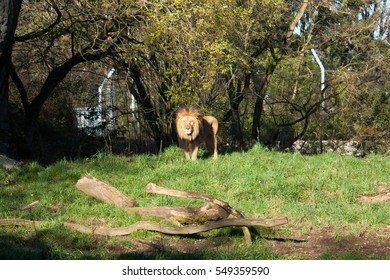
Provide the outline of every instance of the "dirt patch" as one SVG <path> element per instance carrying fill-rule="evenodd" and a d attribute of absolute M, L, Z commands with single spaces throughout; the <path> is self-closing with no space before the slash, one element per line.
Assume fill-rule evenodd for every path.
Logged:
<path fill-rule="evenodd" d="M 297 237 L 291 236 L 283 240 L 271 240 L 267 241 L 276 254 L 288 256 L 294 258 L 310 260 L 324 258 L 351 259 L 349 258 L 370 259 L 377 259 L 390 258 L 390 227 L 386 227 L 383 231 L 375 233 L 364 233 L 357 236 L 342 236 L 338 234 L 331 228 L 324 228 L 318 231 L 313 231 L 305 235 Z"/>
<path fill-rule="evenodd" d="M 328 259 L 390 259 L 390 226 L 379 232 L 373 233 L 364 233 L 358 236 L 342 236 L 334 230 L 330 228 L 325 228 L 318 230 L 314 230 L 307 234 L 299 236 L 283 236 L 283 238 L 276 238 L 263 236 L 265 246 L 267 246 L 277 255 L 279 259 L 298 259 L 305 260 Z M 163 253 L 165 257 L 180 258 L 180 257 L 189 258 L 202 258 L 202 252 L 209 250 L 214 250 L 225 249 L 233 245 L 225 242 L 222 243 L 214 242 L 209 239 L 203 239 L 197 240 L 189 238 L 181 239 L 176 239 L 167 237 L 163 237 L 153 241 L 144 241 L 132 238 L 131 241 L 134 246 L 131 250 L 123 248 L 116 253 L 127 253 L 121 256 L 145 257 L 152 259 Z"/>

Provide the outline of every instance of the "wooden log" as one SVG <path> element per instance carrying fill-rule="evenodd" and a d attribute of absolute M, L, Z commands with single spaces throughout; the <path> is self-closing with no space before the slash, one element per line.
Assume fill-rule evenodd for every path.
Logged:
<path fill-rule="evenodd" d="M 35 207 L 39 204 L 39 201 L 35 201 L 27 205 L 23 206 L 19 208 L 20 211 L 24 211 L 29 210 Z"/>
<path fill-rule="evenodd" d="M 149 182 L 146 188 L 147 193 L 168 195 L 178 197 L 204 199 L 211 203 L 201 207 L 133 207 L 138 206 L 138 202 L 126 196 L 113 187 L 91 176 L 87 176 L 82 178 L 77 182 L 76 187 L 84 193 L 104 202 L 109 203 L 125 211 L 130 214 L 139 214 L 144 217 L 154 217 L 177 221 L 182 224 L 194 224 L 203 223 L 209 221 L 224 221 L 230 214 L 238 219 L 244 219 L 244 216 L 237 210 L 233 208 L 227 203 L 207 194 L 174 190 L 161 187 Z M 243 232 L 247 243 L 251 243 L 251 236 L 247 225 L 242 225 Z"/>
<path fill-rule="evenodd" d="M 125 211 L 130 214 L 134 214 L 136 213 L 144 217 L 156 217 L 161 219 L 174 220 L 180 223 L 190 224 L 195 223 L 202 223 L 206 221 L 211 221 L 223 219 L 229 216 L 227 212 L 216 205 L 208 204 L 201 207 L 134 207 L 139 206 L 138 202 L 128 197 L 113 187 L 91 176 L 87 176 L 81 178 L 76 184 L 76 188 L 86 194 L 106 203 L 111 204 Z"/>
<path fill-rule="evenodd" d="M 216 198 L 210 195 L 196 192 L 190 192 L 164 188 L 153 183 L 149 183 L 146 187 L 146 191 L 147 193 L 158 194 L 177 197 L 185 198 L 189 198 L 200 199 L 206 200 L 221 207 L 226 211 L 234 216 L 238 218 L 243 218 L 243 216 L 240 212 L 233 208 L 226 202 Z"/>
<path fill-rule="evenodd" d="M 153 183 L 149 183 L 146 187 L 146 192 L 149 193 L 156 194 L 165 195 L 184 198 L 188 198 L 203 199 L 212 202 L 214 202 L 215 198 L 214 197 L 207 194 L 200 193 L 196 192 L 191 192 L 183 191 L 172 189 L 164 188 Z"/>
<path fill-rule="evenodd" d="M 184 224 L 205 223 L 201 225 L 192 225 L 184 227 L 175 227 L 154 223 L 142 221 L 127 227 L 117 228 L 106 228 L 102 227 L 94 228 L 90 228 L 79 224 L 66 222 L 63 224 L 69 228 L 80 232 L 108 236 L 118 236 L 127 235 L 138 230 L 146 230 L 159 232 L 167 234 L 182 235 L 194 234 L 211 230 L 223 227 L 238 226 L 242 227 L 247 242 L 251 243 L 251 238 L 248 226 L 254 226 L 273 227 L 285 224 L 289 221 L 284 217 L 273 219 L 245 219 L 241 213 L 233 208 L 227 203 L 212 196 L 206 194 L 173 190 L 160 187 L 152 183 L 147 185 L 147 192 L 151 193 L 169 195 L 177 197 L 197 198 L 209 201 L 207 205 L 200 207 L 138 207 L 138 202 L 126 196 L 113 187 L 91 176 L 87 176 L 80 179 L 76 184 L 76 188 L 88 195 L 102 201 L 113 205 L 131 214 L 137 213 L 143 216 L 151 216 L 166 219 L 174 219 Z M 0 221 L 0 226 L 8 225 L 21 226 L 34 226 L 42 224 L 42 221 L 34 221 L 19 219 L 4 219 Z M 28 210 L 39 202 L 35 202 L 26 206 Z M 58 211 L 62 204 L 53 206 L 54 210 Z M 237 218 L 231 219 L 227 219 L 230 214 Z"/>
<path fill-rule="evenodd" d="M 60 202 L 54 205 L 49 205 L 45 207 L 53 213 L 57 213 L 64 205 L 64 204 Z"/>
<path fill-rule="evenodd" d="M 214 204 L 220 206 L 225 211 L 230 214 L 237 218 L 244 218 L 244 216 L 237 210 L 233 208 L 226 202 L 207 194 L 195 192 L 190 192 L 164 188 L 153 183 L 149 183 L 146 187 L 146 193 L 159 194 L 184 198 L 188 198 L 203 199 L 209 201 Z M 250 232 L 248 228 L 244 226 L 242 229 L 247 243 L 251 243 L 251 237 Z"/>
<path fill-rule="evenodd" d="M 254 226 L 273 227 L 285 224 L 289 222 L 285 216 L 280 218 L 272 219 L 241 219 L 237 218 L 231 219 L 226 219 L 208 222 L 202 225 L 182 227 L 176 227 L 168 226 L 157 223 L 141 221 L 127 227 L 113 228 L 102 228 L 104 227 L 91 228 L 81 225 L 73 223 L 65 222 L 64 225 L 73 230 L 84 233 L 96 235 L 111 236 L 123 236 L 128 235 L 136 231 L 142 230 L 153 231 L 173 235 L 190 235 L 208 231 L 224 227 L 241 226 Z"/>
<path fill-rule="evenodd" d="M 85 176 L 78 180 L 76 184 L 76 188 L 88 195 L 93 197 L 104 202 L 114 205 L 119 208 L 135 207 L 139 205 L 137 201 L 130 198 L 125 195 L 115 188 L 91 176 Z"/>
<path fill-rule="evenodd" d="M 158 223 L 141 221 L 127 227 L 111 228 L 99 227 L 93 228 L 71 222 L 64 222 L 63 224 L 70 229 L 79 232 L 89 234 L 107 236 L 123 236 L 128 235 L 136 231 L 142 230 L 153 231 L 173 235 L 190 235 L 208 231 L 224 227 L 244 226 L 246 227 L 251 226 L 274 227 L 283 225 L 289 222 L 286 216 L 273 219 L 244 219 L 238 218 L 207 222 L 203 225 L 180 227 L 168 226 Z M 0 226 L 7 226 L 11 225 L 16 226 L 35 226 L 43 224 L 45 221 L 36 221 L 21 219 L 0 219 Z"/>
<path fill-rule="evenodd" d="M 43 223 L 43 221 L 37 221 L 22 219 L 0 219 L 0 226 L 5 226 L 9 225 L 18 226 L 34 226 L 39 225 Z"/>
<path fill-rule="evenodd" d="M 124 208 L 125 211 L 130 214 L 134 214 L 136 213 L 144 217 L 156 217 L 161 219 L 172 220 L 176 221 L 183 224 L 203 223 L 207 221 L 212 221 L 224 219 L 230 215 L 225 210 L 214 204 L 210 203 L 200 207 L 144 207 Z"/>
<path fill-rule="evenodd" d="M 75 223 L 71 222 L 64 222 L 64 226 L 79 232 L 97 235 L 112 236 L 121 236 L 128 235 L 139 230 L 144 230 L 160 232 L 165 234 L 178 235 L 190 235 L 208 231 L 224 227 L 241 226 L 251 226 L 274 227 L 283 225 L 289 222 L 285 216 L 273 219 L 243 219 L 237 218 L 206 222 L 206 223 L 202 225 L 181 227 L 168 226 L 158 223 L 141 221 L 127 227 L 111 228 L 99 227 L 93 228 Z M 45 221 L 36 221 L 21 219 L 0 219 L 0 226 L 5 226 L 9 225 L 18 226 L 34 226 L 43 224 Z"/>

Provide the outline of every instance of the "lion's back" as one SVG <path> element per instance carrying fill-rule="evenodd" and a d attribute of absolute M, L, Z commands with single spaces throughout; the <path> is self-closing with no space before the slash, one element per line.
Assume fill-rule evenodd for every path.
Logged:
<path fill-rule="evenodd" d="M 211 116 L 204 116 L 203 119 L 206 123 L 207 124 L 203 126 L 205 127 L 208 126 L 211 130 L 210 132 L 214 133 L 212 134 L 217 134 L 218 132 L 218 121 L 215 117 Z"/>

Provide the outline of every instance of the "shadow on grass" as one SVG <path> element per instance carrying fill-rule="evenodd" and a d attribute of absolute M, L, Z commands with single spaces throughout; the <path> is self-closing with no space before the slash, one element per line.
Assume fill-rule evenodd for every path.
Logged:
<path fill-rule="evenodd" d="M 100 242 L 90 236 L 69 232 L 60 227 L 48 230 L 42 230 L 37 232 L 21 233 L 13 231 L 5 232 L 0 233 L 0 259 L 5 260 L 78 260 L 76 259 L 95 260 L 104 259 L 104 255 L 102 254 Z"/>
<path fill-rule="evenodd" d="M 73 232 L 66 229 L 60 224 L 51 228 L 37 231 L 18 228 L 2 228 L 0 232 L 0 259 L 7 260 L 122 260 L 200 260 L 223 259 L 227 260 L 252 259 L 279 259 L 283 256 L 275 254 L 271 248 L 265 243 L 269 241 L 288 242 L 305 242 L 300 240 L 281 239 L 270 237 L 261 237 L 257 232 L 252 232 L 253 242 L 249 245 L 245 244 L 243 233 L 240 227 L 222 229 L 203 234 L 199 234 L 182 237 L 174 237 L 162 235 L 148 241 L 135 239 L 134 237 L 112 238 L 101 237 Z"/>
<path fill-rule="evenodd" d="M 0 259 L 5 260 L 42 260 L 50 258 L 48 254 L 49 249 L 46 243 L 38 238 L 34 238 L 26 239 L 10 234 L 2 234 L 0 237 Z"/>

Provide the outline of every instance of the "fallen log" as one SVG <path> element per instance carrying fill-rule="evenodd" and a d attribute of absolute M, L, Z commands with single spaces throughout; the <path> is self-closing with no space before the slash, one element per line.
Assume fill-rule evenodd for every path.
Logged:
<path fill-rule="evenodd" d="M 287 217 L 279 217 L 281 218 L 269 219 L 243 219 L 239 218 L 218 220 L 219 221 L 209 221 L 202 225 L 181 227 L 169 226 L 158 223 L 141 221 L 126 227 L 113 228 L 97 227 L 90 227 L 72 222 L 64 222 L 63 225 L 71 230 L 82 233 L 103 236 L 108 236 L 112 237 L 129 235 L 134 232 L 141 230 L 153 231 L 171 235 L 190 235 L 208 231 L 219 228 L 236 226 L 245 227 L 253 226 L 272 227 L 280 226 L 288 223 Z M 45 222 L 43 221 L 37 221 L 21 219 L 0 219 L 0 226 L 39 226 Z"/>
<path fill-rule="evenodd" d="M 153 183 L 149 183 L 146 187 L 146 193 L 165 195 L 183 198 L 188 198 L 201 199 L 206 200 L 221 207 L 227 212 L 231 214 L 236 217 L 241 218 L 243 217 L 241 213 L 235 209 L 231 207 L 228 203 L 214 197 L 210 195 L 196 192 L 190 192 L 164 188 Z"/>
<path fill-rule="evenodd" d="M 19 210 L 22 211 L 30 210 L 35 207 L 39 204 L 39 201 L 35 201 L 27 205 L 20 207 Z"/>
<path fill-rule="evenodd" d="M 148 193 L 165 195 L 177 197 L 186 198 L 203 199 L 208 201 L 215 205 L 217 205 L 223 209 L 227 213 L 232 215 L 237 218 L 244 218 L 244 216 L 237 210 L 233 208 L 226 202 L 216 198 L 210 195 L 196 192 L 190 192 L 164 188 L 153 183 L 149 183 L 146 187 L 146 192 Z M 245 225 L 242 229 L 247 243 L 251 243 L 251 237 L 249 229 Z"/>
<path fill-rule="evenodd" d="M 76 184 L 76 188 L 88 195 L 93 197 L 104 202 L 114 205 L 120 208 L 135 207 L 139 205 L 138 202 L 128 197 L 119 191 L 115 188 L 91 176 L 85 176 L 78 180 Z"/>
<path fill-rule="evenodd" d="M 86 176 L 79 179 L 75 187 L 84 193 L 101 201 L 115 206 L 123 210 L 129 214 L 138 214 L 144 217 L 155 217 L 160 219 L 173 220 L 185 224 L 202 223 L 206 221 L 213 221 L 223 219 L 228 217 L 229 213 L 219 206 L 210 203 L 200 207 L 167 207 L 163 206 L 159 207 L 138 207 L 139 203 L 135 200 L 125 195 L 120 191 L 104 182 L 97 179 L 91 176 Z"/>
<path fill-rule="evenodd" d="M 123 230 L 133 231 L 141 225 L 147 226 L 143 229 L 163 232 L 169 234 L 193 234 L 194 231 L 207 231 L 211 229 L 227 226 L 241 226 L 247 243 L 251 243 L 251 235 L 248 226 L 260 225 L 272 227 L 271 219 L 265 223 L 263 218 L 260 222 L 257 218 L 258 224 L 251 224 L 252 219 L 244 219 L 244 216 L 237 210 L 231 207 L 228 203 L 207 194 L 169 189 L 158 186 L 153 183 L 149 183 L 146 188 L 147 193 L 166 195 L 177 197 L 202 199 L 210 202 L 202 207 L 140 207 L 137 201 L 128 197 L 115 188 L 91 176 L 87 176 L 80 179 L 76 184 L 77 189 L 92 197 L 104 202 L 109 203 L 125 211 L 130 214 L 138 214 L 144 217 L 155 217 L 180 223 L 181 224 L 190 225 L 206 223 L 202 225 L 182 227 L 178 228 L 174 227 L 169 227 L 158 224 L 143 222 L 139 222 Z M 94 232 L 102 232 L 102 235 L 106 235 L 107 229 L 101 228 L 93 229 Z M 281 218 L 284 220 L 276 219 L 281 224 L 287 223 L 287 218 Z M 87 231 L 83 226 L 77 226 L 73 225 L 74 227 Z M 231 224 L 233 220 L 242 221 L 237 224 Z M 227 219 L 230 215 L 234 216 L 237 219 Z M 113 229 L 109 229 L 111 236 Z M 241 222 L 246 220 L 248 223 Z M 117 234 L 115 230 L 113 234 Z M 123 229 L 117 230 L 122 231 Z"/>
<path fill-rule="evenodd" d="M 64 222 L 63 225 L 69 229 L 83 233 L 106 236 L 119 236 L 128 235 L 139 230 L 145 230 L 174 235 L 190 235 L 208 231 L 219 228 L 235 226 L 242 227 L 246 242 L 251 243 L 251 236 L 248 227 L 256 226 L 271 227 L 279 226 L 288 223 L 287 217 L 283 217 L 272 219 L 245 219 L 243 215 L 237 210 L 231 207 L 228 203 L 206 194 L 194 192 L 188 192 L 164 188 L 152 183 L 147 184 L 146 193 L 160 194 L 181 197 L 200 199 L 210 202 L 202 207 L 140 207 L 137 201 L 125 195 L 115 188 L 91 176 L 87 176 L 80 179 L 76 184 L 76 188 L 84 193 L 97 199 L 115 206 L 125 211 L 130 214 L 139 214 L 145 217 L 155 217 L 163 219 L 173 220 L 186 225 L 178 227 L 165 225 L 160 223 L 141 221 L 126 227 L 115 228 L 95 227 L 90 227 L 71 222 Z M 0 226 L 5 226 L 9 225 L 18 226 L 37 226 L 45 222 L 42 221 L 35 221 L 20 219 L 4 219 L 0 221 Z M 19 210 L 23 211 L 28 210 L 40 203 L 36 201 L 26 206 L 21 207 Z M 46 207 L 51 211 L 56 212 L 63 206 L 61 202 L 56 205 Z M 236 218 L 228 218 L 231 215 Z"/>
<path fill-rule="evenodd" d="M 64 204 L 60 202 L 54 205 L 50 205 L 46 206 L 46 210 L 47 209 L 53 213 L 57 213 L 64 205 Z"/>
<path fill-rule="evenodd" d="M 117 236 L 123 236 L 128 235 L 136 231 L 143 230 L 153 231 L 173 235 L 190 235 L 208 231 L 224 227 L 241 226 L 254 226 L 273 227 L 286 224 L 288 221 L 286 217 L 279 217 L 281 218 L 269 219 L 242 219 L 238 218 L 215 221 L 208 222 L 202 225 L 181 227 L 169 226 L 163 225 L 159 223 L 141 221 L 127 227 L 111 228 L 99 227 L 93 228 L 71 222 L 64 222 L 63 225 L 71 230 L 83 233 L 104 236 L 108 236 L 112 237 Z M 9 225 L 18 226 L 34 226 L 41 225 L 45 221 L 35 221 L 20 219 L 0 219 L 0 226 L 5 226 Z"/>
<path fill-rule="evenodd" d="M 212 202 L 217 199 L 216 198 L 207 194 L 200 193 L 196 192 L 191 192 L 164 188 L 153 183 L 149 183 L 146 187 L 146 192 L 148 193 L 165 195 L 184 198 L 190 198 L 203 199 Z M 225 204 L 227 203 L 223 202 L 221 203 Z"/>
<path fill-rule="evenodd" d="M 200 207 L 167 207 L 163 206 L 149 207 L 144 207 L 124 208 L 125 211 L 130 214 L 138 214 L 144 217 L 154 217 L 166 220 L 173 220 L 183 224 L 203 223 L 207 221 L 212 221 L 224 219 L 230 215 L 225 210 L 216 205 L 210 203 Z"/>
<path fill-rule="evenodd" d="M 289 222 L 285 216 L 280 218 L 272 219 L 241 219 L 237 218 L 231 219 L 225 219 L 217 221 L 208 222 L 202 225 L 181 227 L 168 226 L 157 223 L 141 221 L 127 227 L 113 228 L 102 228 L 104 227 L 91 228 L 78 224 L 66 222 L 63 224 L 67 227 L 78 232 L 96 235 L 108 236 L 112 237 L 117 236 L 123 236 L 128 235 L 136 231 L 143 230 L 153 231 L 171 235 L 190 235 L 208 231 L 224 227 L 241 226 L 254 226 L 273 227 L 285 224 Z"/>
<path fill-rule="evenodd" d="M 42 224 L 44 222 L 42 221 L 37 221 L 22 219 L 0 219 L 0 226 L 5 226 L 9 225 L 18 226 L 37 226 Z"/>

